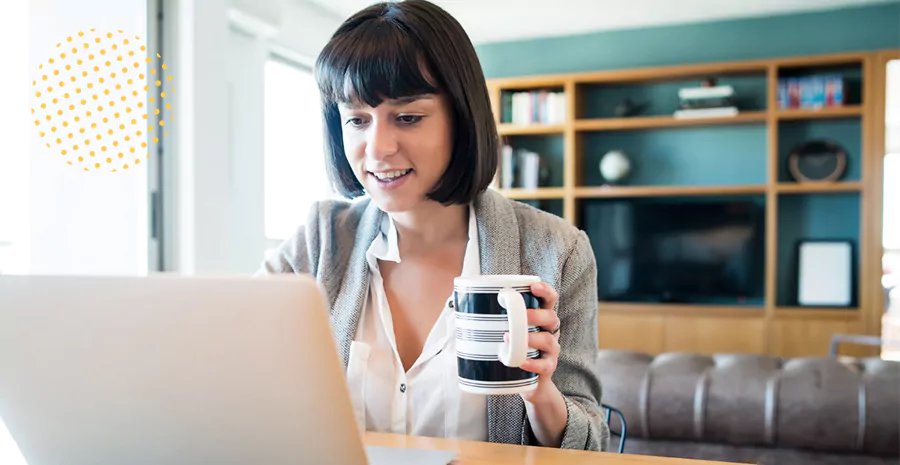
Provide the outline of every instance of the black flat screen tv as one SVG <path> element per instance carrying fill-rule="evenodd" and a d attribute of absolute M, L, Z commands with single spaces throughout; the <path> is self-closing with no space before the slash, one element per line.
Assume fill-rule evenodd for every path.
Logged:
<path fill-rule="evenodd" d="M 598 201 L 589 205 L 583 213 L 596 255 L 598 270 L 598 296 L 601 301 L 652 302 L 695 304 L 717 304 L 762 305 L 764 300 L 765 228 L 765 206 L 751 200 L 734 200 L 720 201 L 706 200 L 644 199 Z"/>

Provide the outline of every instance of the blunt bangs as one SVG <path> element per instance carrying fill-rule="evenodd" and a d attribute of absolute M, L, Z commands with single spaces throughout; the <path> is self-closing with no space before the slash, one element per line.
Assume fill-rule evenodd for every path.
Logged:
<path fill-rule="evenodd" d="M 363 22 L 336 41 L 319 59 L 317 79 L 321 94 L 327 103 L 361 103 L 375 108 L 384 100 L 426 94 L 439 94 L 440 88 L 427 77 L 435 75 L 427 67 L 426 58 L 421 51 L 422 44 L 417 44 L 411 36 L 404 34 L 402 26 L 388 18 L 378 18 Z"/>

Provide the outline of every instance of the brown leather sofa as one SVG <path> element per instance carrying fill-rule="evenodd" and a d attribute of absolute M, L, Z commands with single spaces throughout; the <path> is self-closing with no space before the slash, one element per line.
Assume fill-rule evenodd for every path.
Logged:
<path fill-rule="evenodd" d="M 624 453 L 763 464 L 836 464 L 883 465 L 900 463 L 900 363 L 871 359 L 835 358 L 831 357 L 784 359 L 768 356 L 740 354 L 719 354 L 712 356 L 682 353 L 668 353 L 655 356 L 630 351 L 600 350 L 599 368 L 603 389 L 603 403 L 619 409 L 625 415 L 627 430 Z M 610 427 L 615 434 L 620 426 L 614 415 Z M 610 447 L 618 446 L 614 436 Z"/>

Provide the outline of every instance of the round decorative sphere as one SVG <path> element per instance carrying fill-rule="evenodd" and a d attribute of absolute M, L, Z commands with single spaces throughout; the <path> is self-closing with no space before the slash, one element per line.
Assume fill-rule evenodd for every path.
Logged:
<path fill-rule="evenodd" d="M 601 159 L 599 168 L 604 179 L 610 182 L 616 182 L 622 180 L 630 171 L 630 162 L 623 152 L 618 150 L 614 150 L 605 154 Z"/>

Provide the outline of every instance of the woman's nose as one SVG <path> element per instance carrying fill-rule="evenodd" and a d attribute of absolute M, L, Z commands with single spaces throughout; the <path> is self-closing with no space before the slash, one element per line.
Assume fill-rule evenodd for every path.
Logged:
<path fill-rule="evenodd" d="M 394 129 L 390 124 L 375 122 L 370 127 L 367 135 L 366 148 L 366 155 L 372 158 L 379 159 L 389 156 L 397 152 L 398 145 Z"/>

